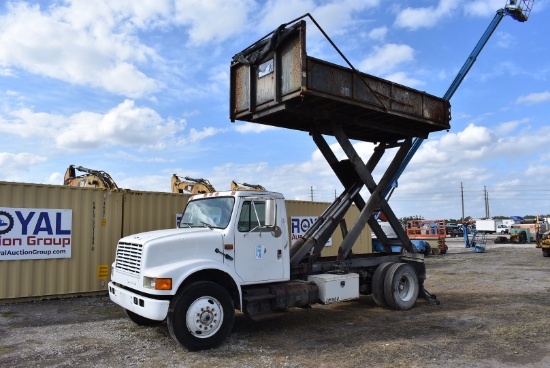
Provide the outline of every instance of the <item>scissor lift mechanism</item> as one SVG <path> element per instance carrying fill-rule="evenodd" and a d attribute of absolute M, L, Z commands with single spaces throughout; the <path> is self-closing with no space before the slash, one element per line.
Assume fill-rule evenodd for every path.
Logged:
<path fill-rule="evenodd" d="M 231 85 L 230 116 L 232 121 L 239 120 L 308 132 L 344 187 L 344 191 L 327 209 L 301 239 L 297 240 L 290 249 L 291 267 L 298 267 L 307 260 L 310 266 L 320 257 L 321 251 L 332 234 L 343 221 L 343 216 L 354 202 L 360 211 L 360 216 L 349 231 L 345 230 L 345 236 L 338 253 L 337 262 L 352 258 L 351 249 L 367 222 L 388 254 L 392 254 L 391 245 L 401 245 L 407 252 L 415 253 L 415 249 L 384 196 L 384 190 L 388 187 L 411 147 L 413 138 L 427 138 L 430 132 L 450 129 L 450 105 L 448 101 L 401 85 L 350 69 L 307 56 L 305 47 L 306 23 L 302 20 L 286 24 L 235 56 L 231 68 Z M 399 244 L 392 243 L 386 236 L 372 214 L 382 210 L 397 235 Z M 378 143 L 367 163 L 363 161 L 349 139 Z M 372 174 L 386 151 L 397 147 L 397 152 L 377 184 Z M 338 160 L 323 135 L 334 136 L 347 156 L 347 160 Z M 365 200 L 359 192 L 365 185 L 371 195 Z"/>

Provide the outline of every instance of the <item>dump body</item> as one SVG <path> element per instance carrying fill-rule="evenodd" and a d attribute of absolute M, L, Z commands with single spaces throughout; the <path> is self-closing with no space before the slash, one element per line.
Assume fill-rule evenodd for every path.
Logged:
<path fill-rule="evenodd" d="M 262 60 L 247 61 L 256 55 L 248 49 L 235 56 L 231 68 L 231 79 L 230 116 L 232 121 L 239 120 L 309 132 L 315 130 L 322 134 L 335 135 L 327 121 L 338 121 L 350 139 L 373 142 L 393 141 L 411 137 L 427 138 L 429 132 L 450 129 L 450 105 L 448 101 L 423 92 L 341 66 L 307 56 L 305 49 L 305 22 L 300 22 L 286 29 L 286 38 Z"/>

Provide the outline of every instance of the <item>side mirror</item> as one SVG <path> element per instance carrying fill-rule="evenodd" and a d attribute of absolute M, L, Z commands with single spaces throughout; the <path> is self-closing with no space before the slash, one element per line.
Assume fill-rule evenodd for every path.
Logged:
<path fill-rule="evenodd" d="M 265 205 L 265 227 L 274 227 L 276 224 L 276 203 L 275 199 L 271 198 L 266 200 Z"/>

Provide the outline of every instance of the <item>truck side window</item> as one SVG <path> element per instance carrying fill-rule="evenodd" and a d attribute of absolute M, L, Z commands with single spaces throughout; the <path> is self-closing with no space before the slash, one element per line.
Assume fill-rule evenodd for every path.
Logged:
<path fill-rule="evenodd" d="M 238 231 L 243 232 L 247 232 L 252 231 L 257 232 L 262 231 L 261 227 L 265 225 L 265 202 L 257 202 L 247 201 L 243 203 L 241 212 L 239 218 L 238 227 Z"/>

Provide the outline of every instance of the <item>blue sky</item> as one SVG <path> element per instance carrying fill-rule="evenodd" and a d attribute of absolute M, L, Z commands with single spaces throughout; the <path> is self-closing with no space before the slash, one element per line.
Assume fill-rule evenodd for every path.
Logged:
<path fill-rule="evenodd" d="M 70 1 L 5 1 L 0 4 L 0 181 L 61 184 L 66 167 L 73 164 L 108 172 L 120 187 L 137 190 L 170 191 L 171 174 L 208 178 L 218 190 L 228 189 L 230 181 L 257 183 L 271 190 L 282 192 L 288 199 L 311 199 L 329 202 L 342 188 L 307 133 L 229 121 L 229 68 L 232 56 L 282 24 L 309 12 L 358 70 L 442 97 L 498 9 L 506 5 L 504 0 L 455 1 L 311 0 L 268 1 L 242 0 L 78 0 Z M 420 215 L 426 218 L 455 218 L 461 216 L 461 182 L 464 189 L 465 215 L 484 217 L 484 188 L 488 192 L 491 215 L 550 214 L 550 132 L 548 128 L 550 108 L 550 0 L 536 0 L 529 20 L 523 24 L 505 17 L 453 98 L 451 130 L 430 135 L 402 176 L 390 203 L 398 217 Z M 310 56 L 340 64 L 344 63 L 309 21 L 307 47 Z M 373 148 L 371 143 L 355 142 L 355 148 L 367 160 Z M 338 156 L 345 158 L 337 144 L 333 146 Z"/>

